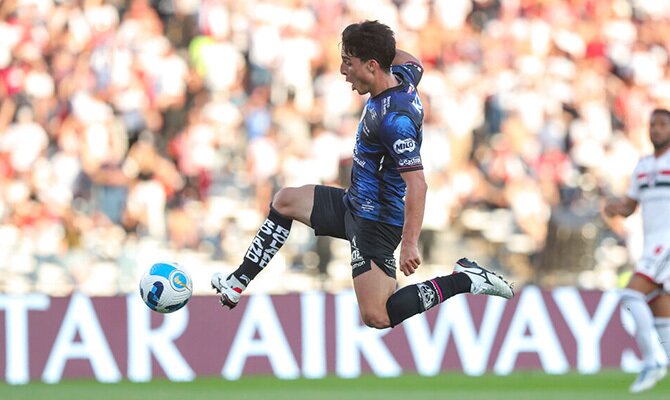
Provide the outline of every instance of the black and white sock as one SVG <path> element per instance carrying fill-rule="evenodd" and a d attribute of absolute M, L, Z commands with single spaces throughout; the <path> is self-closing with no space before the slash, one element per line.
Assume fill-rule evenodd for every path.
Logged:
<path fill-rule="evenodd" d="M 288 238 L 292 224 L 292 220 L 280 214 L 271 206 L 269 214 L 257 232 L 244 257 L 242 264 L 233 273 L 228 279 L 228 283 L 231 283 L 244 290 L 253 279 L 267 266 L 270 261 L 283 245 Z M 231 280 L 234 276 L 235 280 Z"/>
<path fill-rule="evenodd" d="M 421 283 L 406 286 L 395 292 L 388 300 L 386 304 L 387 311 L 391 322 L 391 326 L 393 327 L 410 317 L 423 312 L 441 303 L 447 299 L 457 294 L 470 292 L 471 280 L 467 274 L 463 273 L 456 273 L 450 275 L 438 277 Z"/>

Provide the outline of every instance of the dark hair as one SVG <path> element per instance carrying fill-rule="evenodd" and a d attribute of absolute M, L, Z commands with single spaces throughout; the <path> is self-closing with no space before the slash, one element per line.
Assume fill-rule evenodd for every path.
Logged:
<path fill-rule="evenodd" d="M 389 70 L 396 53 L 396 44 L 393 31 L 386 25 L 375 20 L 352 24 L 346 27 L 342 33 L 342 43 L 345 54 L 351 56 L 359 58 L 364 62 L 373 59 L 377 61 L 383 70 Z"/>
<path fill-rule="evenodd" d="M 657 114 L 665 115 L 665 116 L 670 118 L 670 111 L 667 109 L 661 108 L 657 108 L 652 111 L 652 115 Z"/>

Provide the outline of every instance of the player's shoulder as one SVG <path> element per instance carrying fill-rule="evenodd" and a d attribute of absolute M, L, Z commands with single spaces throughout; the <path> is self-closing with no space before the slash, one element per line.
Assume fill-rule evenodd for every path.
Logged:
<path fill-rule="evenodd" d="M 667 164 L 668 163 L 670 163 L 670 150 L 667 150 L 669 151 L 665 151 L 659 158 L 659 162 L 660 161 Z M 650 155 L 650 157 L 651 157 L 653 158 L 654 157 Z"/>
<path fill-rule="evenodd" d="M 423 67 L 419 64 L 414 62 L 409 61 L 402 64 L 395 64 L 391 66 L 392 73 L 403 76 L 414 85 L 418 85 L 418 84 L 422 77 L 424 71 Z"/>
<path fill-rule="evenodd" d="M 653 163 L 655 162 L 655 156 L 652 154 L 647 154 L 641 156 L 638 161 L 638 165 Z"/>
<path fill-rule="evenodd" d="M 412 114 L 416 112 L 421 113 L 422 109 L 415 86 L 410 82 L 406 81 L 402 81 L 399 87 L 394 88 L 381 99 L 381 106 L 383 115 L 390 112 L 398 112 Z"/>
<path fill-rule="evenodd" d="M 638 160 L 636 164 L 633 172 L 634 174 L 638 172 L 642 169 L 645 169 L 652 165 L 653 165 L 653 155 L 642 155 Z"/>
<path fill-rule="evenodd" d="M 670 151 L 669 151 L 658 157 L 653 154 L 648 154 L 640 157 L 639 162 L 638 160 L 637 166 L 640 167 L 652 166 L 661 164 L 665 166 L 670 165 Z"/>
<path fill-rule="evenodd" d="M 643 176 L 652 171 L 659 168 L 663 170 L 667 170 L 670 169 L 670 153 L 666 153 L 666 154 L 658 158 L 651 154 L 644 155 L 640 157 L 633 171 L 633 176 L 640 176 L 640 174 L 644 174 Z"/>

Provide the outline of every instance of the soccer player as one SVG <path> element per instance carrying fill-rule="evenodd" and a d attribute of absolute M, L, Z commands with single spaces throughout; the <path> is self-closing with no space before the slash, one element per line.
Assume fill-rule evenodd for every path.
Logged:
<path fill-rule="evenodd" d="M 363 322 L 368 326 L 381 329 L 395 326 L 411 316 L 425 311 L 454 295 L 467 292 L 500 296 L 509 299 L 514 295 L 511 286 L 499 276 L 464 258 L 457 262 L 453 273 L 396 290 L 396 262 L 393 251 L 400 245 L 399 268 L 407 276 L 413 274 L 421 263 L 418 240 L 423 218 L 427 186 L 423 175 L 421 155 L 423 108 L 416 89 L 424 71 L 421 63 L 408 53 L 397 49 L 393 32 L 389 27 L 376 21 L 367 21 L 349 25 L 342 33 L 340 72 L 360 95 L 369 94 L 357 131 L 350 186 L 347 190 L 319 185 L 283 188 L 273 198 L 268 216 L 253 239 L 239 268 L 227 277 L 218 272 L 212 276 L 212 286 L 220 293 L 222 305 L 233 309 L 238 303 L 242 292 L 256 275 L 263 270 L 288 237 L 292 222 L 296 220 L 313 228 L 316 235 L 326 235 L 350 241 L 353 284 Z"/>
<path fill-rule="evenodd" d="M 644 244 L 643 253 L 627 286 L 622 292 L 621 298 L 622 306 L 630 311 L 635 321 L 635 338 L 643 359 L 643 369 L 630 388 L 631 392 L 636 393 L 650 389 L 665 376 L 670 352 L 670 285 L 670 224 L 668 220 L 670 213 L 670 137 L 670 112 L 666 109 L 655 109 L 651 114 L 649 133 L 654 149 L 654 153 L 640 159 L 633 173 L 627 194 L 622 198 L 606 200 L 602 209 L 607 219 L 616 216 L 628 217 L 641 205 L 643 222 Z M 659 335 L 666 353 L 666 361 L 661 363 L 655 359 L 653 341 L 658 339 Z"/>

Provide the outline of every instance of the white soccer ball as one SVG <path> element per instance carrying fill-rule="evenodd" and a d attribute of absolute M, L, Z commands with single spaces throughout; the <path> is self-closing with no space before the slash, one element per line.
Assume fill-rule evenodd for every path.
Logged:
<path fill-rule="evenodd" d="M 180 309 L 186 305 L 192 295 L 192 281 L 188 273 L 177 262 L 160 262 L 152 265 L 150 269 L 141 277 L 139 288 L 142 299 L 147 306 L 153 310 L 160 313 L 170 313 Z"/>

